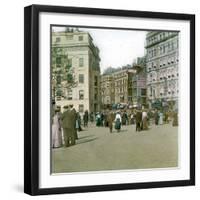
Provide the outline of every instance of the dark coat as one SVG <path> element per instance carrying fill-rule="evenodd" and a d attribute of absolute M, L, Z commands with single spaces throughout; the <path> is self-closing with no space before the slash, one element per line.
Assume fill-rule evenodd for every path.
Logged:
<path fill-rule="evenodd" d="M 141 111 L 137 111 L 136 114 L 136 123 L 140 123 L 142 120 L 142 112 Z"/>
<path fill-rule="evenodd" d="M 112 113 L 109 113 L 107 117 L 108 125 L 110 128 L 112 126 L 114 119 L 114 117 Z"/>
<path fill-rule="evenodd" d="M 68 110 L 64 112 L 61 117 L 62 123 L 62 127 L 64 128 L 71 129 L 75 129 L 76 115 L 76 111 L 74 110 Z"/>

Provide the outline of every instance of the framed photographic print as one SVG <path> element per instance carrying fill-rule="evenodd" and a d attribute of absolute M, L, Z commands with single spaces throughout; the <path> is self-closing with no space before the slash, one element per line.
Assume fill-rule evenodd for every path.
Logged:
<path fill-rule="evenodd" d="M 33 195 L 102 191 L 195 185 L 195 16 L 190 14 L 181 14 L 88 8 L 35 5 L 25 7 L 24 36 L 25 101 L 24 136 L 24 192 Z"/>

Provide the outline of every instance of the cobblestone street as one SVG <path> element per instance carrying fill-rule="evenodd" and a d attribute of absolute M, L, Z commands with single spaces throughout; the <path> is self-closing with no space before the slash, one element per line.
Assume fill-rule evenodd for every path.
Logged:
<path fill-rule="evenodd" d="M 135 125 L 123 126 L 121 132 L 117 133 L 115 129 L 113 133 L 109 133 L 109 129 L 104 127 L 96 127 L 91 125 L 83 131 L 78 133 L 79 137 L 76 145 L 66 148 L 62 147 L 62 148 L 53 149 L 52 154 L 52 173 L 75 172 L 93 171 L 104 170 L 135 169 L 176 167 L 178 163 L 178 128 L 169 124 L 158 126 L 151 126 L 148 131 L 135 132 Z"/>

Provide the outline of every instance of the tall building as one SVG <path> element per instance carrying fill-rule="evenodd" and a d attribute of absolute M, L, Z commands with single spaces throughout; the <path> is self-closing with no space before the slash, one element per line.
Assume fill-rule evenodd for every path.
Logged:
<path fill-rule="evenodd" d="M 133 69 L 137 70 L 136 71 L 136 73 L 133 77 L 133 105 L 140 106 L 138 107 L 146 106 L 147 102 L 146 96 L 146 56 L 142 57 L 138 57 L 137 59 L 137 62 L 133 64 Z"/>
<path fill-rule="evenodd" d="M 169 107 L 172 109 L 177 109 L 178 107 L 179 83 L 178 79 L 179 73 L 178 69 L 179 67 L 179 32 L 170 32 L 152 31 L 147 33 L 146 38 L 147 64 L 146 62 L 147 76 L 147 91 L 148 103 L 150 107 L 154 107 L 155 105 L 159 105 Z"/>
<path fill-rule="evenodd" d="M 111 105 L 115 103 L 115 94 L 114 77 L 110 74 L 106 74 L 101 76 L 101 102 L 103 106 L 103 108 L 107 108 L 111 106 Z"/>
<path fill-rule="evenodd" d="M 102 105 L 105 107 L 109 105 L 116 104 L 132 104 L 133 89 L 132 88 L 132 79 L 135 74 L 135 71 L 131 68 L 125 68 L 126 67 L 123 68 L 107 74 L 103 74 L 101 77 L 101 93 Z"/>
<path fill-rule="evenodd" d="M 60 105 L 62 107 L 65 105 L 73 104 L 76 110 L 83 113 L 86 109 L 90 112 L 94 111 L 95 112 L 99 110 L 101 101 L 100 96 L 100 68 L 99 64 L 100 60 L 99 53 L 99 49 L 94 45 L 93 40 L 91 36 L 88 32 L 70 29 L 69 28 L 62 32 L 52 32 L 52 47 L 51 51 L 52 57 L 51 65 L 52 69 L 52 99 L 55 99 L 56 105 Z"/>
<path fill-rule="evenodd" d="M 135 73 L 131 70 L 129 69 L 126 69 L 118 71 L 113 74 L 114 79 L 115 93 L 115 103 L 124 103 L 128 104 L 132 103 L 132 92 L 133 94 L 132 85 L 132 77 L 133 77 Z"/>

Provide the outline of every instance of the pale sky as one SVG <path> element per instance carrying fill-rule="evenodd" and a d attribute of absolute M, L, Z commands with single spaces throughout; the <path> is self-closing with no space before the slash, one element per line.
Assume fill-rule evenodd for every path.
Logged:
<path fill-rule="evenodd" d="M 121 30 L 104 29 L 84 28 L 79 28 L 79 30 L 83 30 L 89 32 L 91 35 L 93 39 L 93 43 L 99 48 L 101 61 L 100 63 L 101 71 L 102 72 L 108 67 L 114 67 L 114 68 L 123 66 L 127 64 L 132 64 L 133 60 L 144 55 L 145 54 L 145 50 L 144 46 L 145 42 L 146 31 Z M 60 27 L 53 27 L 54 31 L 61 31 L 65 29 L 66 28 Z"/>

